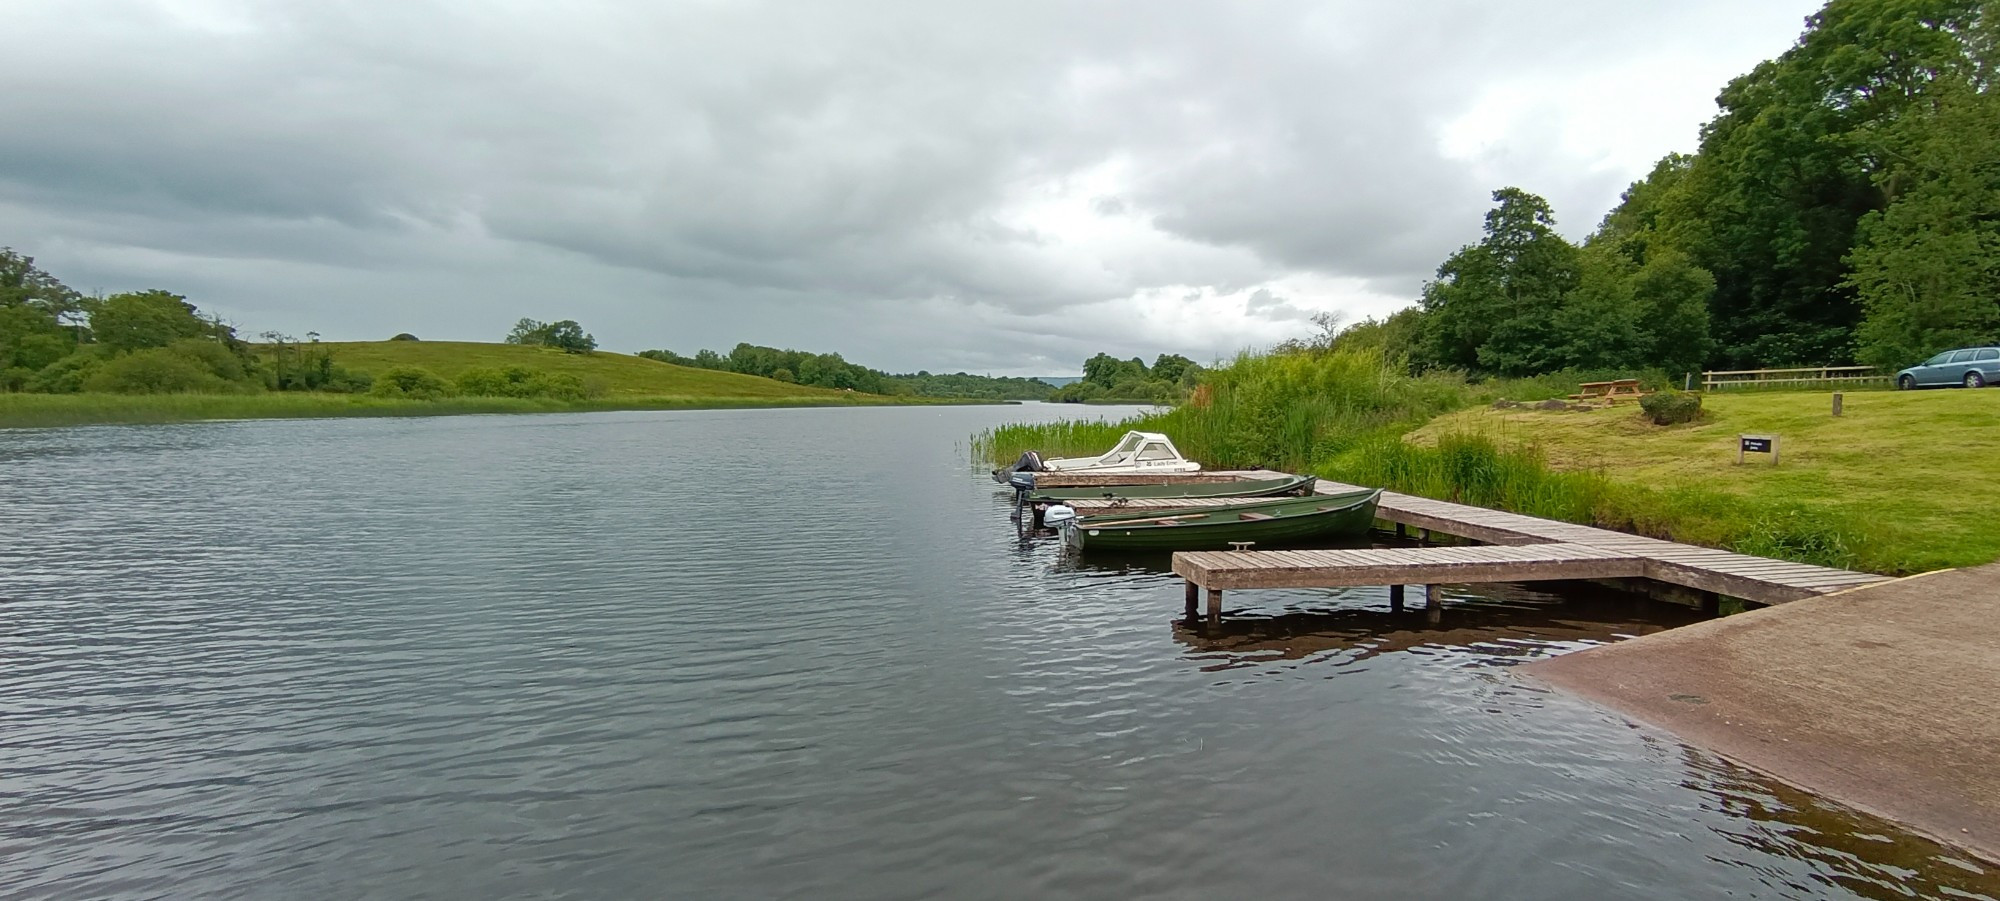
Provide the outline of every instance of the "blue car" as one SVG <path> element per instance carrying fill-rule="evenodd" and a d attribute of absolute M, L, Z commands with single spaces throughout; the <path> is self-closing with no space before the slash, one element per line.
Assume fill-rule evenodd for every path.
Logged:
<path fill-rule="evenodd" d="M 1968 388 L 1978 388 L 2000 381 L 2000 347 L 1977 347 L 1945 351 L 1918 365 L 1900 371 L 1896 377 L 1897 387 L 1904 390 L 1933 386 L 1962 386 Z"/>

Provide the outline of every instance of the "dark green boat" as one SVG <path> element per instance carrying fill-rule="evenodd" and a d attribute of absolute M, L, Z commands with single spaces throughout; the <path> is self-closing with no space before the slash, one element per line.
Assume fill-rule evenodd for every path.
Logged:
<path fill-rule="evenodd" d="M 1254 542 L 1252 549 L 1292 545 L 1323 538 L 1361 536 L 1372 526 L 1381 489 L 1367 489 L 1337 494 L 1247 501 L 1238 504 L 1150 510 L 1082 517 L 1064 524 L 1061 531 L 1066 544 L 1080 550 L 1227 550 L 1236 542 Z"/>
<path fill-rule="evenodd" d="M 1108 498 L 1172 499 L 1197 498 L 1251 498 L 1310 493 L 1317 480 L 1311 476 L 1287 476 L 1282 478 L 1203 483 L 1079 487 L 1046 489 L 1033 492 L 1027 499 L 1031 502 L 1054 502 Z"/>

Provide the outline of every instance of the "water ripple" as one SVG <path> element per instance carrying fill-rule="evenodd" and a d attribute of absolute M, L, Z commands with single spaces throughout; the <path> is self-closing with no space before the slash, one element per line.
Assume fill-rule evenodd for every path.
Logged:
<path fill-rule="evenodd" d="M 732 411 L 88 428 L 0 433 L 0 896 L 31 898 L 967 897 L 1816 897 L 1996 896 L 1990 872 L 1892 828 L 1770 785 L 1587 706 L 1509 678 L 1507 665 L 1685 622 L 1685 612 L 1600 591 L 1455 593 L 1444 624 L 1392 612 L 1380 589 L 1240 593 L 1221 628 L 1176 624 L 1181 588 L 1156 560 L 1067 562 L 1049 542 L 1015 537 L 1004 497 L 964 465 L 963 435 L 1000 419 L 1053 415 L 1029 409 Z"/>

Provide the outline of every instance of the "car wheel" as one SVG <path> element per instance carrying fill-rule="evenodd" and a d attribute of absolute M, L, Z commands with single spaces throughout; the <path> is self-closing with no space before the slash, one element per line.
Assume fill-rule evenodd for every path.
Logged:
<path fill-rule="evenodd" d="M 1970 372 L 1965 377 L 1963 383 L 1966 388 L 1980 388 L 1985 386 L 1985 381 L 1982 375 L 1978 372 Z"/>
<path fill-rule="evenodd" d="M 1897 384 L 1900 390 L 1912 390 L 1917 386 L 1913 376 L 1908 375 L 1904 375 L 1899 377 Z"/>

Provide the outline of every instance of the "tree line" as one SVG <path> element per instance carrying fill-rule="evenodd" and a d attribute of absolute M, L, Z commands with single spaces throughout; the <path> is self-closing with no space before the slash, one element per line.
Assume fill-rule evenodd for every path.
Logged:
<path fill-rule="evenodd" d="M 1858 362 L 1896 368 L 1951 347 L 2000 342 L 2000 97 L 1992 90 L 2000 53 L 2000 18 L 1982 0 L 1833 0 L 1811 17 L 1795 46 L 1727 84 L 1693 154 L 1670 154 L 1633 185 L 1581 245 L 1555 233 L 1555 213 L 1544 199 L 1514 186 L 1495 191 L 1481 239 L 1446 258 L 1414 308 L 1346 329 L 1336 344 L 1380 347 L 1418 369 L 1446 367 L 1512 377 L 1566 369 L 1735 369 Z"/>
<path fill-rule="evenodd" d="M 738 343 L 727 355 L 705 348 L 688 357 L 665 349 L 640 351 L 639 356 L 679 365 L 758 376 L 785 382 L 839 390 L 843 389 L 872 394 L 1005 399 L 1039 399 L 1048 395 L 1052 386 L 1035 379 L 976 375 L 963 372 L 934 374 L 928 371 L 906 374 L 893 374 L 846 361 L 839 353 L 816 353 L 745 343 Z"/>
<path fill-rule="evenodd" d="M 1160 354 L 1149 368 L 1140 357 L 1122 360 L 1101 352 L 1084 362 L 1082 379 L 1057 389 L 1048 396 L 1049 401 L 1074 403 L 1124 401 L 1166 403 L 1184 398 L 1193 390 L 1203 370 L 1192 359 L 1176 354 Z"/>
<path fill-rule="evenodd" d="M 234 393 L 273 390 L 359 391 L 370 388 L 369 378 L 334 365 L 330 352 L 311 336 L 303 342 L 278 333 L 265 333 L 264 353 L 216 316 L 204 315 L 182 295 L 155 289 L 87 298 L 39 268 L 31 257 L 0 247 L 0 389 L 12 392 L 58 393 Z"/>

